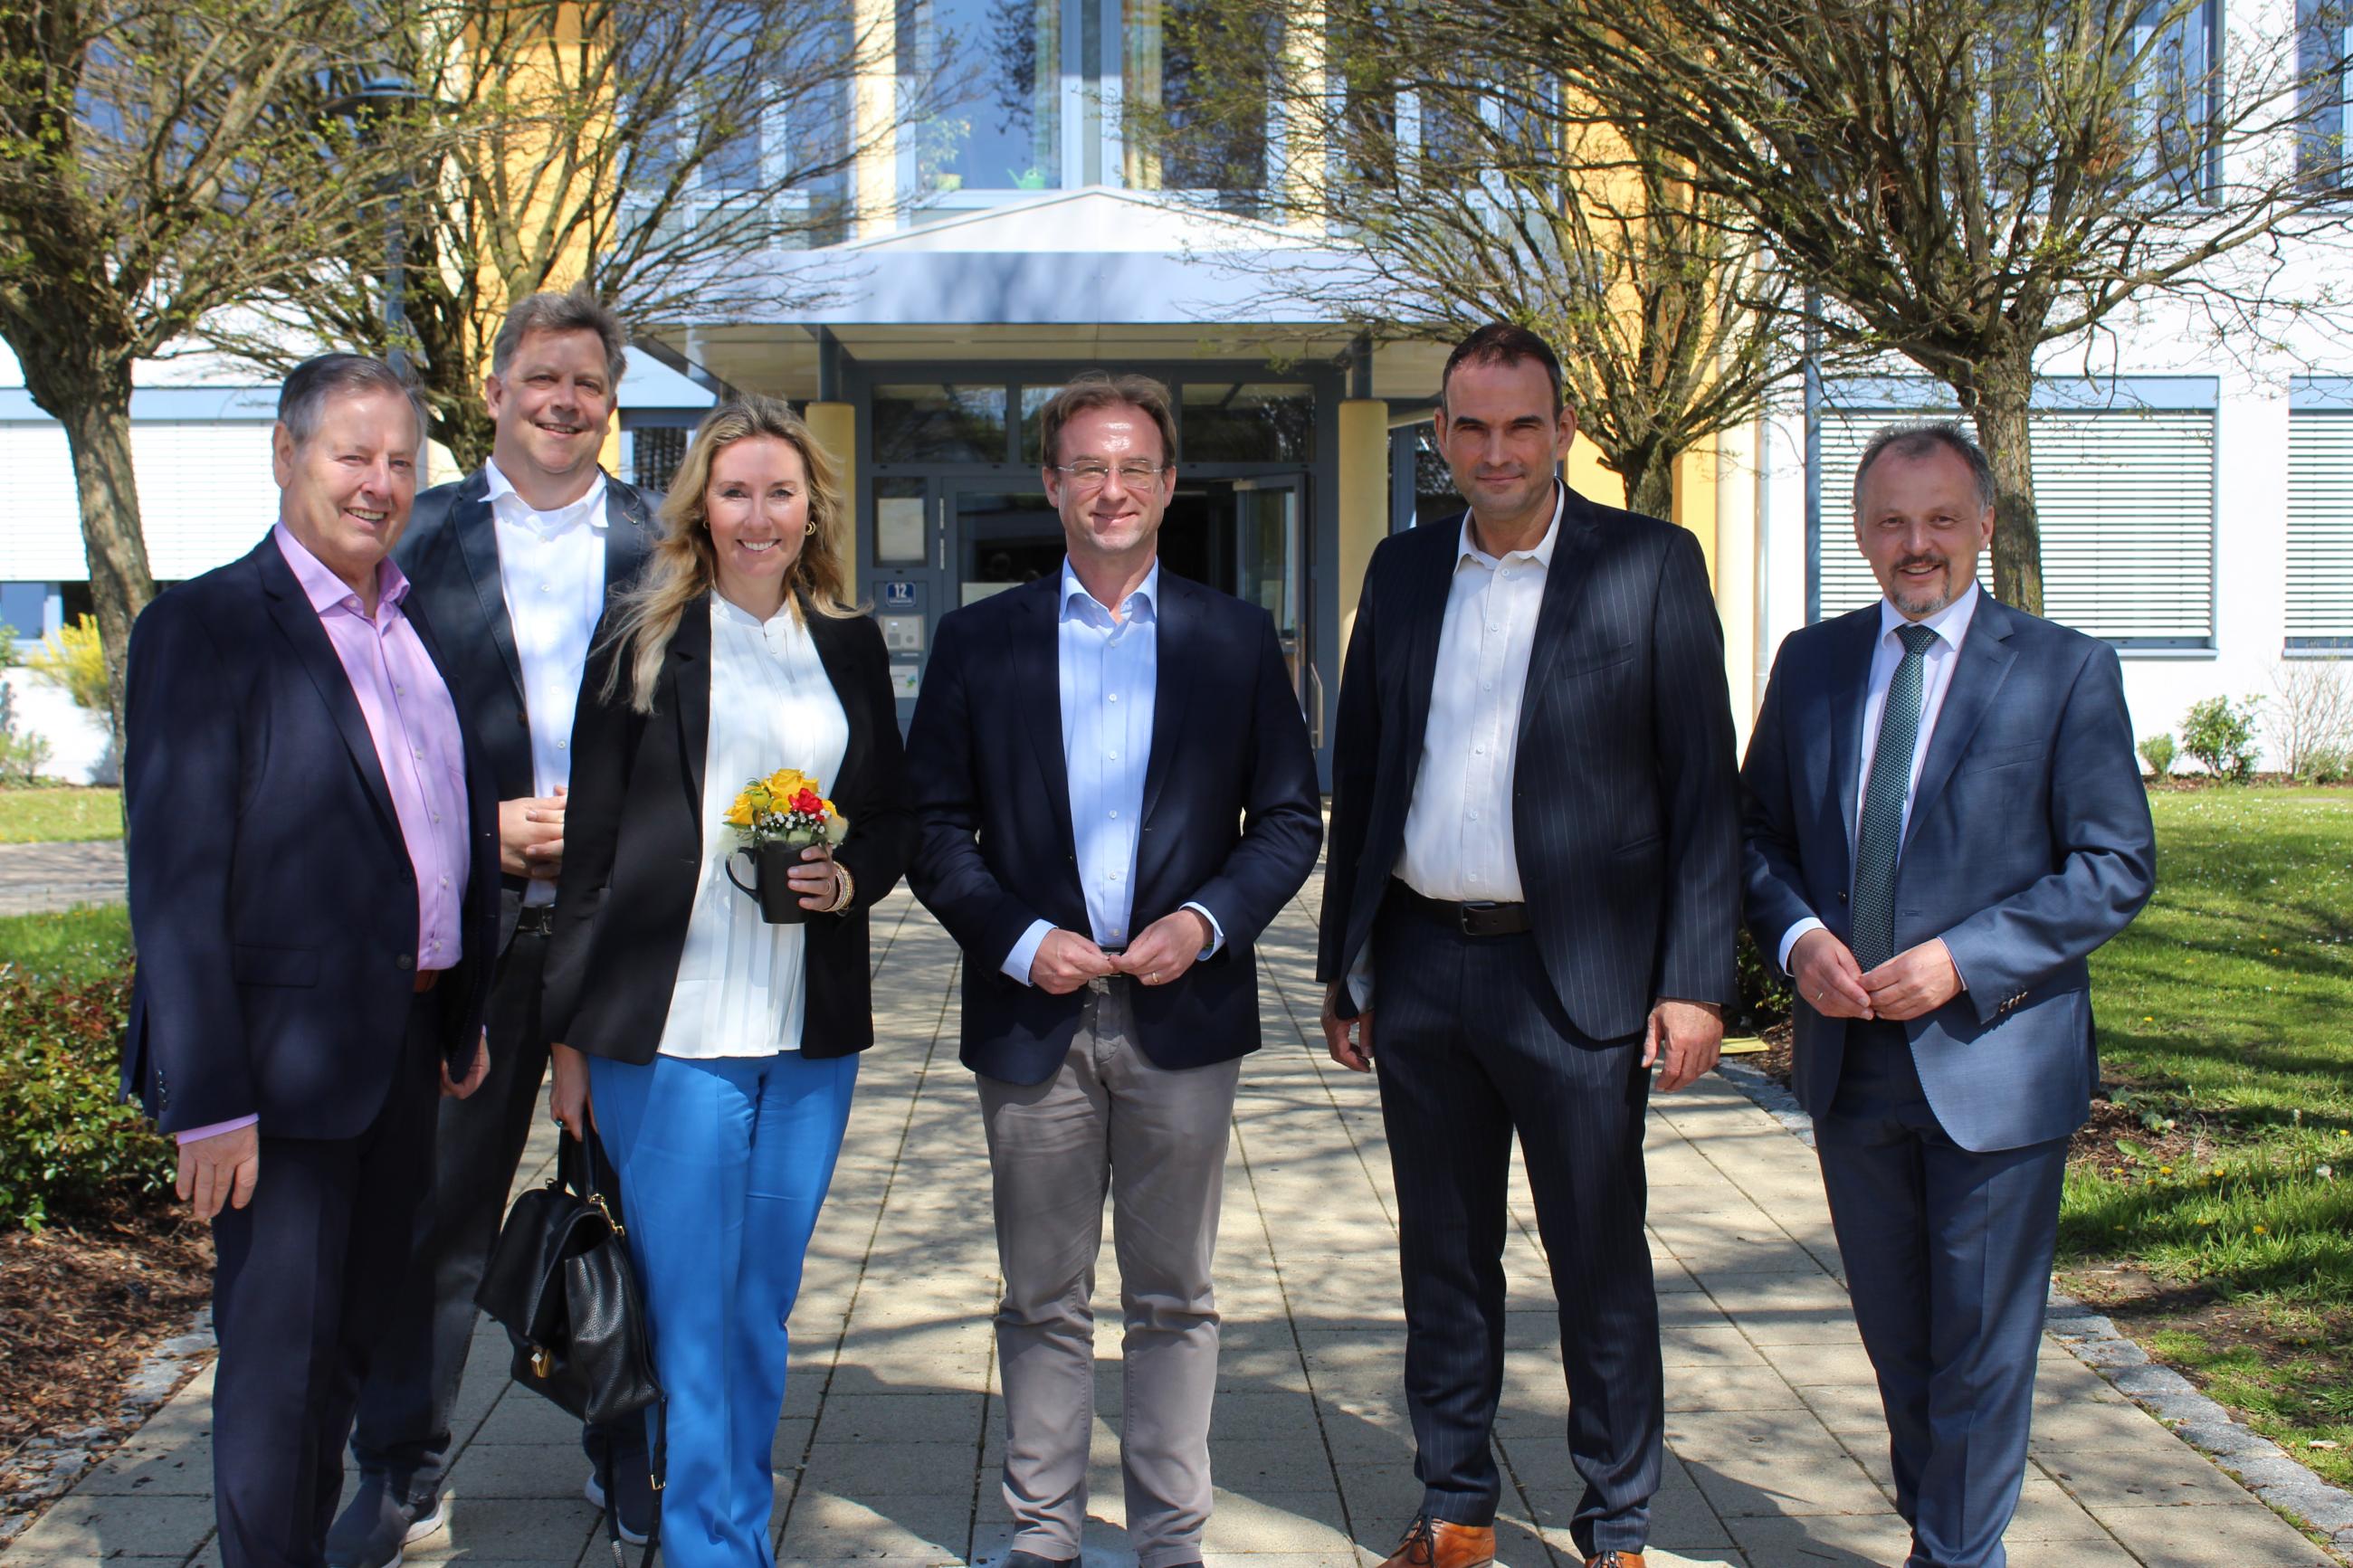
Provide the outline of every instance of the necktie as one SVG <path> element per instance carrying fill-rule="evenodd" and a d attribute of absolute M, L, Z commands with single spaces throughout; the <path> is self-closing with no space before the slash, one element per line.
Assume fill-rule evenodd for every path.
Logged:
<path fill-rule="evenodd" d="M 1894 884 L 1901 847 L 1905 808 L 1920 721 L 1926 652 L 1937 635 L 1926 626 L 1906 625 L 1896 629 L 1905 650 L 1890 683 L 1878 737 L 1869 772 L 1858 833 L 1855 883 L 1852 900 L 1852 949 L 1861 968 L 1867 973 L 1892 957 Z"/>

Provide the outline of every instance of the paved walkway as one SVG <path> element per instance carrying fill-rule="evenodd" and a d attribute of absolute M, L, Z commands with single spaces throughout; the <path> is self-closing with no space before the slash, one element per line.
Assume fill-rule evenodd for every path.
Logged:
<path fill-rule="evenodd" d="M 780 1563 L 913 1568 L 994 1557 L 1008 1536 L 994 1476 L 1000 1426 L 987 1318 L 997 1288 L 985 1160 L 968 1075 L 955 1062 L 955 949 L 902 893 L 877 921 L 881 1047 L 867 1057 L 846 1149 L 796 1314 L 796 1368 L 776 1444 Z M 1208 1543 L 1211 1568 L 1359 1568 L 1393 1544 L 1419 1497 L 1399 1386 L 1401 1347 L 1390 1181 L 1372 1085 L 1333 1066 L 1315 1045 L 1311 909 L 1301 905 L 1270 932 L 1262 1006 L 1269 1047 L 1248 1065 L 1236 1119 L 1219 1263 L 1226 1326 L 1213 1456 L 1220 1499 Z M 1651 1222 L 1663 1311 L 1671 1454 L 1656 1514 L 1654 1559 L 1785 1568 L 1898 1563 L 1907 1541 L 1890 1502 L 1883 1428 L 1847 1304 L 1811 1153 L 1721 1079 L 1655 1103 L 1650 1129 Z M 2042 1350 L 2034 1465 L 2010 1542 L 2015 1568 L 2310 1568 L 2327 1560 L 2235 1483 L 2053 1343 Z M 465 1388 L 453 1526 L 409 1561 L 519 1568 L 609 1562 L 579 1489 L 585 1469 L 565 1419 L 549 1405 L 504 1384 L 502 1342 L 482 1336 Z M 128 1556 L 216 1565 L 209 1537 L 207 1371 L 6 1552 L 0 1568 L 40 1568 Z M 1513 1292 L 1500 1448 L 1509 1482 L 1501 1551 L 1513 1568 L 1577 1563 L 1563 1525 L 1574 1503 L 1556 1322 L 1524 1190 L 1508 1259 Z M 1126 1564 L 1113 1427 L 1097 1423 L 1089 1568 Z M 1098 1296 L 1099 1415 L 1115 1421 L 1120 1397 L 1116 1289 L 1107 1248 Z M 529 1163 L 543 1176 L 552 1147 L 543 1135 Z"/>
<path fill-rule="evenodd" d="M 122 844 L 121 840 L 79 843 L 46 843 L 24 845 L 0 845 L 0 916 L 44 912 L 83 904 L 120 902 L 127 896 Z"/>

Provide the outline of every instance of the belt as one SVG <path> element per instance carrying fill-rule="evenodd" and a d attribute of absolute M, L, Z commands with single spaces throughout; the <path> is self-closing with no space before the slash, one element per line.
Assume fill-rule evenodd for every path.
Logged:
<path fill-rule="evenodd" d="M 519 913 L 515 928 L 517 934 L 553 935 L 554 903 L 523 906 Z"/>
<path fill-rule="evenodd" d="M 1525 903 L 1505 903 L 1490 900 L 1453 901 L 1434 900 L 1421 895 L 1401 880 L 1392 879 L 1388 894 L 1412 913 L 1472 937 L 1488 937 L 1524 933 L 1532 929 Z"/>

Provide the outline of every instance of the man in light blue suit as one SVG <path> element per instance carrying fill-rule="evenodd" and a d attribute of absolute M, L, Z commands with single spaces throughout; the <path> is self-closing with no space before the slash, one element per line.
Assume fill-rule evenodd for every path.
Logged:
<path fill-rule="evenodd" d="M 1888 1422 L 1898 1509 L 1915 1533 L 1906 1568 L 2000 1568 L 2027 1455 L 2032 1389 L 2068 1139 L 2085 1119 L 2096 1073 L 2087 956 L 2130 922 L 2154 888 L 2154 837 L 2113 648 L 1981 594 L 1975 568 L 1994 531 L 1995 484 L 1983 453 L 1956 424 L 1893 426 L 1867 446 L 1854 480 L 1856 537 L 1885 594 L 1877 605 L 1793 634 L 1782 644 L 1743 771 L 1747 923 L 1797 984 L 1795 1092 L 1814 1121 L 1817 1145 L 1858 1325 L 1875 1370 Z"/>

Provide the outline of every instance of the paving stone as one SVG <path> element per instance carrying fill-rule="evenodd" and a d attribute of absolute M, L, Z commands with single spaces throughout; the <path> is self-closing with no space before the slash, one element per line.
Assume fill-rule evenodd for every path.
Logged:
<path fill-rule="evenodd" d="M 2145 1568 L 2336 1568 L 2322 1552 L 2274 1515 L 2250 1499 L 2241 1507 L 2097 1510 L 2098 1516 L 2122 1545 L 2138 1558 Z"/>
<path fill-rule="evenodd" d="M 123 1558 L 169 1558 L 184 1561 L 212 1531 L 215 1511 L 210 1495 L 144 1495 L 130 1498 L 75 1493 L 55 1502 L 8 1547 L 5 1559 L 8 1568 L 48 1559 L 84 1563 Z"/>

